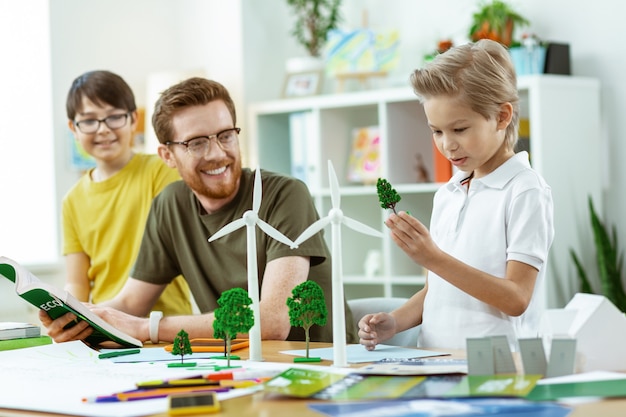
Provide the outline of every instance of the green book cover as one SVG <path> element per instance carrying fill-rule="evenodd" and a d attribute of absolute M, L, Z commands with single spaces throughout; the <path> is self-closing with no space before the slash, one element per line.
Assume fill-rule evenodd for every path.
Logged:
<path fill-rule="evenodd" d="M 453 388 L 444 395 L 446 397 L 484 397 L 505 396 L 524 397 L 535 387 L 538 380 L 541 379 L 541 375 L 497 374 L 499 375 L 470 375 L 466 376 Z"/>
<path fill-rule="evenodd" d="M 22 338 L 7 340 L 0 340 L 0 351 L 12 350 L 17 349 L 37 346 L 51 344 L 53 340 L 48 336 L 41 336 L 37 337 Z"/>
<path fill-rule="evenodd" d="M 273 392 L 289 396 L 305 398 L 310 397 L 334 383 L 344 378 L 345 375 L 331 372 L 296 368 L 290 368 L 264 383 L 264 390 L 267 392 Z"/>
<path fill-rule="evenodd" d="M 535 401 L 554 401 L 562 398 L 575 397 L 602 397 L 606 398 L 613 397 L 626 397 L 626 374 L 624 379 L 616 379 L 597 381 L 576 382 L 556 384 L 543 384 L 535 386 L 533 390 L 526 396 L 527 399 Z"/>
<path fill-rule="evenodd" d="M 60 290 L 43 282 L 16 262 L 6 257 L 0 257 L 0 274 L 14 283 L 16 287 L 16 293 L 25 300 L 40 309 L 46 311 L 51 318 L 55 319 L 69 312 L 73 313 L 81 320 L 86 320 L 95 331 L 84 340 L 92 346 L 97 346 L 104 342 L 112 341 L 124 347 L 139 347 L 143 345 L 140 341 L 118 330 L 92 312 L 82 303 L 66 291 Z"/>

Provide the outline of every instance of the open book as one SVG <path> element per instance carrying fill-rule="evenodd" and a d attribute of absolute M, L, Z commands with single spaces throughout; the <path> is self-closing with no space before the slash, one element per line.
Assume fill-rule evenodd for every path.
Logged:
<path fill-rule="evenodd" d="M 93 347 L 108 341 L 112 341 L 126 347 L 142 347 L 142 342 L 120 331 L 89 310 L 84 304 L 66 291 L 61 290 L 43 282 L 16 262 L 6 257 L 0 257 L 0 274 L 16 284 L 16 293 L 25 300 L 42 310 L 46 311 L 51 318 L 55 319 L 69 312 L 73 313 L 80 319 L 88 322 L 95 331 L 84 340 Z"/>

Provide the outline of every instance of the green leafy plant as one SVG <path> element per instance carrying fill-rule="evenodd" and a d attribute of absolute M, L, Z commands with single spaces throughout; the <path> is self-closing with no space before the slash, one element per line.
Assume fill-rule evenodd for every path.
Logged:
<path fill-rule="evenodd" d="M 309 330 L 314 325 L 324 326 L 326 324 L 328 313 L 322 288 L 314 281 L 307 280 L 293 288 L 292 293 L 292 297 L 287 298 L 287 305 L 289 308 L 289 314 L 290 324 L 297 327 L 301 327 L 305 330 L 306 353 L 306 358 L 309 358 L 309 345 L 310 339 Z"/>
<path fill-rule="evenodd" d="M 236 338 L 238 333 L 248 333 L 254 322 L 254 316 L 251 308 L 252 300 L 248 295 L 247 291 L 241 288 L 233 288 L 223 292 L 217 302 L 219 306 L 214 312 L 214 319 L 213 326 L 215 338 L 223 339 L 225 343 L 225 355 L 227 359 L 227 366 L 230 367 L 231 351 L 231 341 Z"/>
<path fill-rule="evenodd" d="M 286 0 L 296 17 L 295 25 L 291 33 L 302 46 L 304 46 L 311 56 L 315 57 L 319 57 L 328 38 L 328 33 L 332 30 L 337 28 L 341 18 L 339 11 L 341 0 Z"/>
<path fill-rule="evenodd" d="M 397 214 L 395 207 L 398 202 L 401 201 L 401 196 L 397 192 L 386 179 L 378 178 L 377 183 L 377 191 L 380 203 L 382 208 L 387 209 L 391 209 Z"/>
<path fill-rule="evenodd" d="M 623 253 L 619 250 L 616 227 L 612 227 L 610 232 L 598 216 L 594 208 L 592 198 L 588 197 L 588 202 L 596 252 L 597 267 L 601 285 L 601 292 L 605 296 L 619 309 L 623 312 L 626 312 L 626 294 L 624 290 L 622 278 L 623 257 Z M 580 288 L 581 292 L 590 293 L 595 293 L 588 276 L 579 258 L 573 249 L 569 250 L 577 271 L 580 282 Z"/>
<path fill-rule="evenodd" d="M 479 11 L 473 14 L 472 24 L 469 30 L 469 38 L 474 42 L 484 38 L 493 40 L 499 42 L 507 47 L 511 46 L 513 39 L 512 37 L 515 26 L 521 26 L 528 25 L 529 21 L 514 10 L 506 2 L 499 0 L 493 0 L 490 2 L 482 2 Z"/>
<path fill-rule="evenodd" d="M 181 365 L 184 361 L 184 356 L 189 355 L 193 353 L 188 334 L 183 328 L 177 334 L 174 340 L 173 345 L 172 352 L 171 350 L 172 355 L 180 355 L 181 359 Z"/>

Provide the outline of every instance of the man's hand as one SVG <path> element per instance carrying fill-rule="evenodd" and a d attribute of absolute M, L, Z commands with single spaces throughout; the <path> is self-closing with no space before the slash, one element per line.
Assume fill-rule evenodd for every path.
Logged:
<path fill-rule="evenodd" d="M 40 310 L 39 313 L 39 318 L 42 323 L 47 329 L 47 333 L 54 341 L 58 343 L 76 340 L 82 340 L 92 334 L 93 330 L 87 322 L 78 319 L 76 315 L 72 313 L 68 313 L 54 320 L 51 319 L 47 312 Z"/>

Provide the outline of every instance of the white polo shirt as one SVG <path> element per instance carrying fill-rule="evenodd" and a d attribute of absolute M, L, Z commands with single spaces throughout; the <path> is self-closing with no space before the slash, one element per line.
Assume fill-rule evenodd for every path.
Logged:
<path fill-rule="evenodd" d="M 531 265 L 539 270 L 531 303 L 520 317 L 511 317 L 460 290 L 432 272 L 428 273 L 428 291 L 424 303 L 423 320 L 417 346 L 424 347 L 462 349 L 466 348 L 466 338 L 482 337 L 492 335 L 506 335 L 512 348 L 516 347 L 516 338 L 536 337 L 543 306 L 541 302 L 543 298 L 545 271 L 549 249 L 554 238 L 552 190 L 540 175 L 530 167 L 527 152 L 519 152 L 487 176 L 471 180 L 469 189 L 460 183 L 470 175 L 466 172 L 457 172 L 450 181 L 436 192 L 430 226 L 431 236 L 441 249 L 464 263 L 498 277 L 505 278 L 506 264 L 511 259 Z"/>

